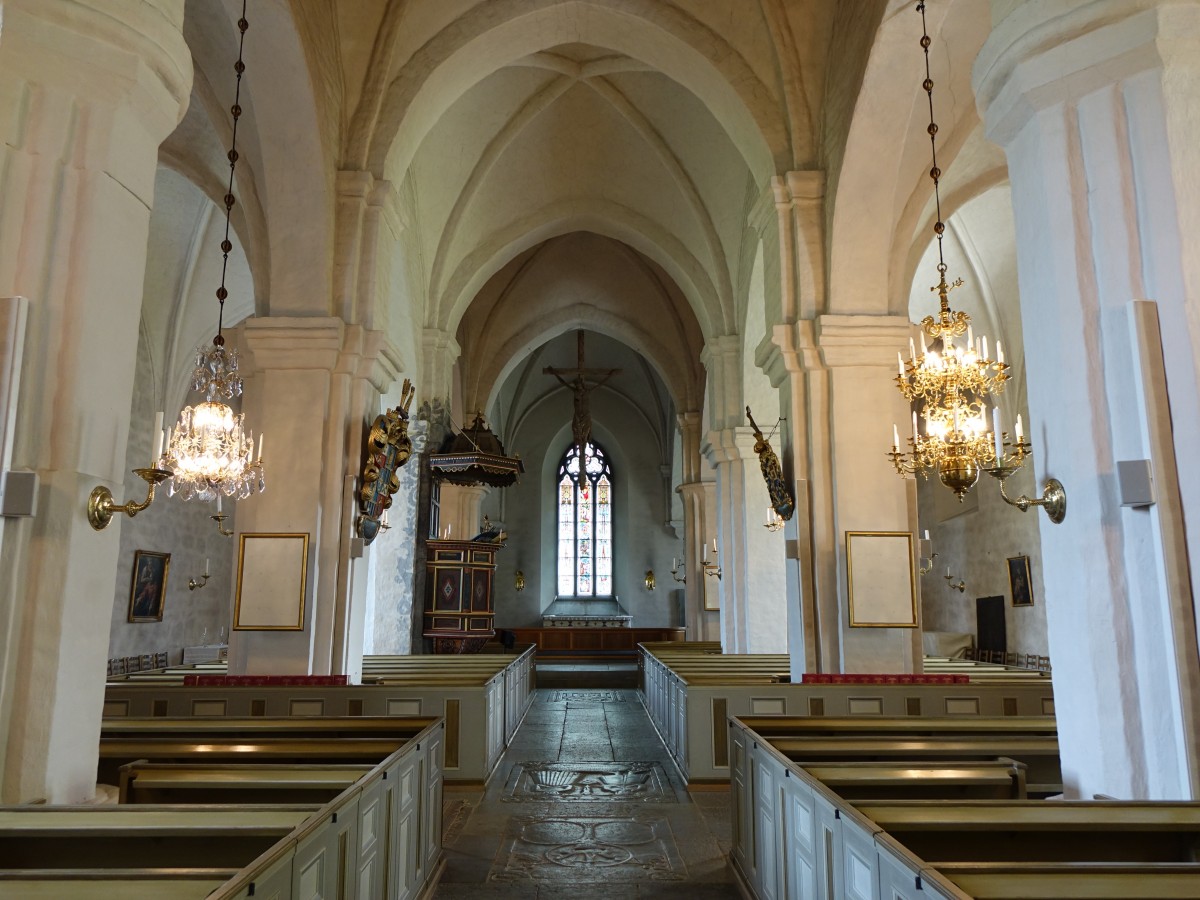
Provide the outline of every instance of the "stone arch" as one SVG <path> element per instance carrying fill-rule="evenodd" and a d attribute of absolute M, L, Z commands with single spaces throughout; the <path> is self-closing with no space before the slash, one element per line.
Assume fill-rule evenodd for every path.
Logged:
<path fill-rule="evenodd" d="M 832 200 L 827 312 L 843 314 L 903 314 L 907 309 L 909 283 L 904 280 L 904 267 L 895 265 L 897 241 L 907 253 L 916 216 L 909 210 L 917 196 L 925 200 L 931 191 L 929 180 L 929 139 L 921 122 L 927 123 L 928 110 L 919 84 L 924 71 L 919 48 L 920 30 L 907 0 L 890 0 L 873 43 L 852 119 Z M 935 88 L 935 120 L 938 124 L 938 163 L 945 174 L 978 120 L 970 83 L 971 64 L 991 26 L 987 7 L 964 0 L 952 0 L 928 8 L 927 20 L 934 43 L 930 59 Z M 913 70 L 913 79 L 896 79 L 896 71 Z M 873 215 L 862 215 L 864 209 L 873 209 Z M 943 189 L 949 183 L 943 174 Z M 881 157 L 880 147 L 889 151 Z"/>
<path fill-rule="evenodd" d="M 449 278 L 443 295 L 430 305 L 425 326 L 454 332 L 471 302 L 482 287 L 495 273 L 521 253 L 553 237 L 576 231 L 590 231 L 629 245 L 661 266 L 674 280 L 688 300 L 705 337 L 733 330 L 733 304 L 719 295 L 704 267 L 681 242 L 652 220 L 625 206 L 600 198 L 579 198 L 559 201 L 548 205 L 494 233 L 474 251 L 463 258 Z"/>

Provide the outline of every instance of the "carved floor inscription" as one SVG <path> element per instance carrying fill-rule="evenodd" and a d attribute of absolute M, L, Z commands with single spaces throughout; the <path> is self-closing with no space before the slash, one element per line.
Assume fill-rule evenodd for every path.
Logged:
<path fill-rule="evenodd" d="M 592 703 L 625 702 L 621 692 L 613 690 L 558 690 L 550 697 L 550 702 Z"/>
<path fill-rule="evenodd" d="M 623 817 L 519 817 L 511 820 L 495 865 L 488 878 L 495 882 L 571 883 L 585 882 L 680 881 L 688 876 L 666 819 L 645 816 Z"/>
<path fill-rule="evenodd" d="M 546 802 L 609 801 L 678 802 L 674 792 L 670 789 L 661 765 L 654 762 L 529 762 L 515 765 L 506 784 L 504 800 L 508 802 L 538 801 Z"/>

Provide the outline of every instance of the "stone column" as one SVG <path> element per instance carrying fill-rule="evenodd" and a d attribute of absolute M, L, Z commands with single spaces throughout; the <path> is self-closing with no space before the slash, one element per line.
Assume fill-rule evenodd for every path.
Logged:
<path fill-rule="evenodd" d="M 325 317 L 269 317 L 246 320 L 241 329 L 241 342 L 251 358 L 243 403 L 248 427 L 265 435 L 266 490 L 238 506 L 237 532 L 307 533 L 310 538 L 303 631 L 231 632 L 229 671 L 256 674 L 357 674 L 361 666 L 364 589 L 354 583 L 366 579 L 366 566 L 358 559 L 353 564 L 362 570 L 351 575 L 350 545 L 357 511 L 354 497 L 367 415 L 378 406 L 378 397 L 398 368 L 394 352 L 378 333 Z"/>
<path fill-rule="evenodd" d="M 757 455 L 753 451 L 755 439 L 751 426 L 737 426 L 710 433 L 704 451 L 716 474 L 717 562 L 721 567 L 720 592 L 722 638 L 725 651 L 733 653 L 782 653 L 787 651 L 787 619 L 785 586 L 763 578 L 752 563 L 762 557 L 761 540 L 750 529 L 757 526 L 752 511 L 763 507 L 747 499 L 762 494 L 762 482 Z"/>
<path fill-rule="evenodd" d="M 840 672 L 912 672 L 920 658 L 921 637 L 917 628 L 849 627 L 845 535 L 847 531 L 916 531 L 915 489 L 896 474 L 885 454 L 890 445 L 892 422 L 903 423 L 909 417 L 909 406 L 894 385 L 895 354 L 912 332 L 908 319 L 898 316 L 819 316 L 811 333 L 825 371 L 821 391 L 809 392 L 811 441 L 824 445 L 818 455 L 828 458 L 832 490 L 832 523 L 814 517 L 818 545 L 836 548 L 836 555 L 823 549 L 822 568 L 836 558 L 836 596 L 829 581 L 822 585 L 821 609 L 826 618 L 837 622 L 840 647 Z M 836 618 L 831 607 L 836 598 Z"/>
<path fill-rule="evenodd" d="M 974 85 L 989 138 L 1005 148 L 1013 190 L 1027 377 L 1036 486 L 1028 473 L 1014 478 L 1016 493 L 1038 487 L 1046 474 L 1064 482 L 1069 500 L 1066 522 L 1040 528 L 1049 643 L 1054 673 L 1064 784 L 1072 797 L 1101 793 L 1121 798 L 1196 798 L 1200 787 L 1197 748 L 1200 699 L 1194 598 L 1199 585 L 1200 529 L 1184 527 L 1183 510 L 1200 508 L 1200 468 L 1175 466 L 1175 458 L 1193 459 L 1200 444 L 1200 321 L 1196 314 L 1200 283 L 1200 122 L 1194 110 L 1200 91 L 1200 7 L 1192 3 L 1052 0 L 1024 5 L 996 23 L 975 64 Z M 1118 460 L 1149 460 L 1155 478 L 1156 503 L 1144 508 L 1124 507 L 1115 469 Z M 1148 297 L 1158 306 L 1130 303 Z"/>
<path fill-rule="evenodd" d="M 716 640 L 719 636 L 719 613 L 705 610 L 703 575 L 699 563 L 702 545 L 708 532 L 707 511 L 710 507 L 705 499 L 714 485 L 701 481 L 700 432 L 702 415 L 699 411 L 686 411 L 678 415 L 677 420 L 680 434 L 682 467 L 681 482 L 678 488 L 684 506 L 684 557 L 680 562 L 680 571 L 686 579 L 684 586 L 685 606 L 685 621 L 688 640 Z"/>
<path fill-rule="evenodd" d="M 96 534 L 84 517 L 88 494 L 97 483 L 105 483 L 124 501 L 125 456 L 157 148 L 184 114 L 192 79 L 190 55 L 182 37 L 183 0 L 6 0 L 0 49 L 0 197 L 0 295 L 30 299 L 12 467 L 39 472 L 41 489 L 34 519 L 4 519 L 0 561 L 0 734 L 4 734 L 2 802 L 85 800 L 93 794 L 111 607 L 108 601 L 116 575 L 119 526 Z"/>

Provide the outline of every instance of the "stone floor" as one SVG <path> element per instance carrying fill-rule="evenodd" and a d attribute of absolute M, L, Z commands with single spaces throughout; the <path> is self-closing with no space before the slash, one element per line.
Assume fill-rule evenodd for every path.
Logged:
<path fill-rule="evenodd" d="M 623 689 L 540 689 L 526 718 L 486 789 L 445 791 L 444 840 L 448 865 L 434 897 L 438 900 L 533 898 L 540 900 L 620 900 L 631 898 L 711 900 L 740 897 L 725 861 L 731 841 L 728 791 L 687 792 L 634 691 Z"/>

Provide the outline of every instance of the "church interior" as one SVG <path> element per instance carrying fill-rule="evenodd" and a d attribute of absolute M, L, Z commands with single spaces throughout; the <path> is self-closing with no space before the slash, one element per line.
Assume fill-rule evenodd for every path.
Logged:
<path fill-rule="evenodd" d="M 1200 896 L 1200 570 L 1200 468 L 1183 466 L 1200 442 L 1200 3 L 1162 0 L 0 0 L 0 804 L 2 897 L 293 897 L 1033 897 Z M 127 850 L 131 826 L 179 834 L 140 857 Z M 62 806 L 68 825 L 22 824 Z"/>

